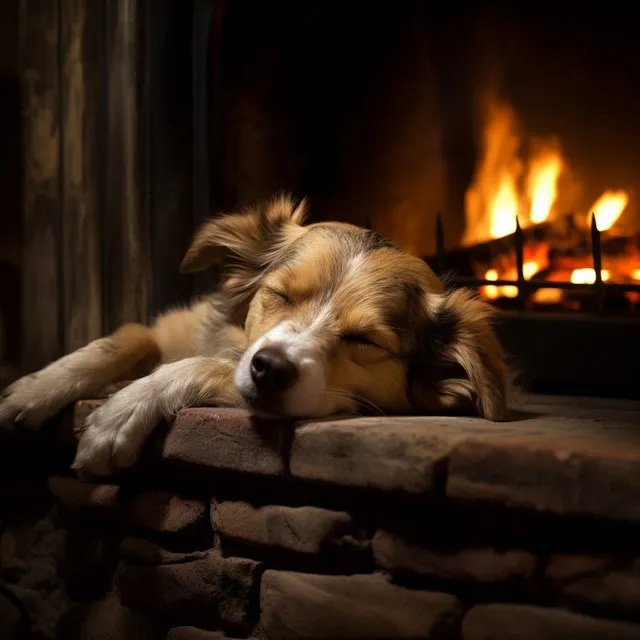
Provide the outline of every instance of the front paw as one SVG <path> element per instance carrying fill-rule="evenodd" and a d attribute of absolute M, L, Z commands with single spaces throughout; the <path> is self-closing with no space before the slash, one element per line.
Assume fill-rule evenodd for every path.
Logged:
<path fill-rule="evenodd" d="M 81 478 L 108 476 L 117 471 L 131 467 L 136 461 L 147 437 L 154 428 L 161 417 L 158 407 L 157 399 L 146 380 L 140 380 L 118 392 L 88 416 L 79 443 L 75 459 L 72 466 Z"/>
<path fill-rule="evenodd" d="M 46 370 L 19 379 L 4 390 L 0 396 L 0 425 L 9 426 L 18 423 L 32 430 L 36 430 L 45 422 L 59 412 L 66 405 L 66 394 L 61 380 L 52 378 Z"/>

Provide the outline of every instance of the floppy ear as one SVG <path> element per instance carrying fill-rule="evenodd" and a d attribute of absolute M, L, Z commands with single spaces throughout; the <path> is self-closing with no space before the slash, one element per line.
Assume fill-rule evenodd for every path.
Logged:
<path fill-rule="evenodd" d="M 306 210 L 306 204 L 304 200 L 297 204 L 288 196 L 280 196 L 238 214 L 225 214 L 207 221 L 195 234 L 191 244 L 181 264 L 181 273 L 194 273 L 210 267 L 224 265 L 229 259 L 236 266 L 241 265 L 246 268 L 262 270 L 272 254 L 277 253 L 291 236 L 291 232 L 302 225 Z"/>
<path fill-rule="evenodd" d="M 505 421 L 509 419 L 507 399 L 508 373 L 501 346 L 492 327 L 492 308 L 468 290 L 459 289 L 442 294 L 427 294 L 423 301 L 426 321 L 409 369 L 413 369 L 410 395 L 418 406 L 431 411 L 463 412 L 474 404 L 479 415 L 493 421 Z"/>
<path fill-rule="evenodd" d="M 289 196 L 280 196 L 239 214 L 226 214 L 208 221 L 196 233 L 181 265 L 181 273 L 193 273 L 214 266 L 222 267 L 221 287 L 229 296 L 234 308 L 238 308 L 254 293 L 266 267 L 279 257 L 291 243 L 303 233 L 302 225 L 305 214 L 305 201 L 296 204 Z"/>

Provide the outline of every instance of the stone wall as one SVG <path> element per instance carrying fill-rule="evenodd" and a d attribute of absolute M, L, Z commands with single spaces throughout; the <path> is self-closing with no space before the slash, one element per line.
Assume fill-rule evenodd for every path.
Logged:
<path fill-rule="evenodd" d="M 584 403 L 566 408 L 530 403 L 518 422 L 498 425 L 474 419 L 416 418 L 374 418 L 324 421 L 296 426 L 254 422 L 241 410 L 187 409 L 151 442 L 138 468 L 102 483 L 84 483 L 56 470 L 47 483 L 58 504 L 60 521 L 67 533 L 61 572 L 72 605 L 58 623 L 57 638 L 168 638 L 175 640 L 218 638 L 420 638 L 478 640 L 573 638 L 583 640 L 640 638 L 640 414 L 637 404 L 599 410 Z M 76 406 L 74 420 L 82 420 L 100 401 L 83 401 Z"/>

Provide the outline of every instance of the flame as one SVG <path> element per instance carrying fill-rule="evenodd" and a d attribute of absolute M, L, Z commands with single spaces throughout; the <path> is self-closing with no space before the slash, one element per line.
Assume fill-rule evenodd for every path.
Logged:
<path fill-rule="evenodd" d="M 532 159 L 529 168 L 527 185 L 529 198 L 531 202 L 530 221 L 535 224 L 541 223 L 548 219 L 553 205 L 557 197 L 557 183 L 563 167 L 563 161 L 559 151 L 548 149 Z"/>
<path fill-rule="evenodd" d="M 488 103 L 483 143 L 483 156 L 473 183 L 466 195 L 466 229 L 462 244 L 471 244 L 505 236 L 515 232 L 517 217 L 525 227 L 528 223 L 538 224 L 548 219 L 558 195 L 558 180 L 565 165 L 557 141 L 553 139 L 537 141 L 527 167 L 526 193 L 520 192 L 519 181 L 525 165 L 519 156 L 521 142 L 519 134 L 519 123 L 511 107 L 492 98 Z M 530 204 L 529 215 L 523 205 L 528 200 Z"/>
<path fill-rule="evenodd" d="M 587 217 L 581 208 L 578 217 L 568 214 L 556 223 L 556 207 L 560 193 L 560 178 L 566 174 L 563 184 L 563 203 L 573 207 L 570 201 L 580 190 L 572 177 L 570 165 L 563 156 L 558 138 L 552 137 L 535 140 L 523 138 L 517 116 L 511 106 L 491 96 L 486 105 L 481 157 L 472 184 L 465 195 L 466 223 L 463 245 L 470 245 L 508 236 L 514 232 L 518 221 L 523 229 L 530 225 L 545 225 L 533 233 L 525 233 L 523 276 L 526 280 L 543 277 L 548 281 L 590 285 L 596 280 L 592 256 L 587 249 L 589 245 L 588 225 L 581 223 L 594 215 L 599 231 L 606 231 L 614 227 L 629 203 L 629 193 L 621 190 L 607 190 L 594 202 Z M 606 268 L 601 271 L 602 281 L 627 282 L 640 281 L 640 247 L 635 236 L 624 236 L 625 231 L 618 226 L 609 239 L 618 240 L 616 253 L 605 253 L 607 245 L 603 239 L 602 249 Z M 483 274 L 488 282 L 510 281 L 515 284 L 487 284 L 481 288 L 481 294 L 490 300 L 518 297 L 517 272 L 514 253 L 505 251 L 500 244 L 496 244 L 489 263 L 475 265 L 475 275 Z M 534 304 L 563 304 L 580 308 L 580 293 L 567 297 L 562 289 L 544 289 L 535 290 L 528 298 Z M 625 296 L 633 303 L 640 302 L 640 294 L 626 292 Z M 529 151 L 526 161 L 520 155 L 525 142 Z"/>
<path fill-rule="evenodd" d="M 609 230 L 622 214 L 628 204 L 629 196 L 625 191 L 606 191 L 592 206 L 590 210 L 595 216 L 598 229 L 601 231 Z"/>
<path fill-rule="evenodd" d="M 506 235 L 513 232 L 515 228 L 515 220 L 519 210 L 519 200 L 516 185 L 522 171 L 522 164 L 518 156 L 520 142 L 517 119 L 511 107 L 492 98 L 487 102 L 486 119 L 483 141 L 483 156 L 472 185 L 466 193 L 466 227 L 463 244 L 467 245 Z"/>
<path fill-rule="evenodd" d="M 516 228 L 516 220 L 518 212 L 518 202 L 516 188 L 512 176 L 505 174 L 502 178 L 499 188 L 490 206 L 490 234 L 492 238 L 499 238 L 510 234 L 514 232 Z"/>

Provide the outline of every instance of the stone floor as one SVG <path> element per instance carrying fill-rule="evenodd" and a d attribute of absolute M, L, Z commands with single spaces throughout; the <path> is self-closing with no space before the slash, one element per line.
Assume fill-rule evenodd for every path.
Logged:
<path fill-rule="evenodd" d="M 180 412 L 170 429 L 157 433 L 137 468 L 101 483 L 80 483 L 61 467 L 49 474 L 48 486 L 55 497 L 69 541 L 62 568 L 68 591 L 77 604 L 60 622 L 59 638 L 127 638 L 122 629 L 132 629 L 130 638 L 167 637 L 175 640 L 235 637 L 275 640 L 281 638 L 446 638 L 467 640 L 577 638 L 590 640 L 640 638 L 640 403 L 532 396 L 520 398 L 515 422 L 500 425 L 472 418 L 386 417 L 330 420 L 294 425 L 257 422 L 240 410 L 190 409 Z M 77 402 L 73 418 L 80 422 L 100 401 Z M 50 431 L 72 450 L 68 427 L 61 424 Z M 120 630 L 109 636 L 105 616 Z"/>

